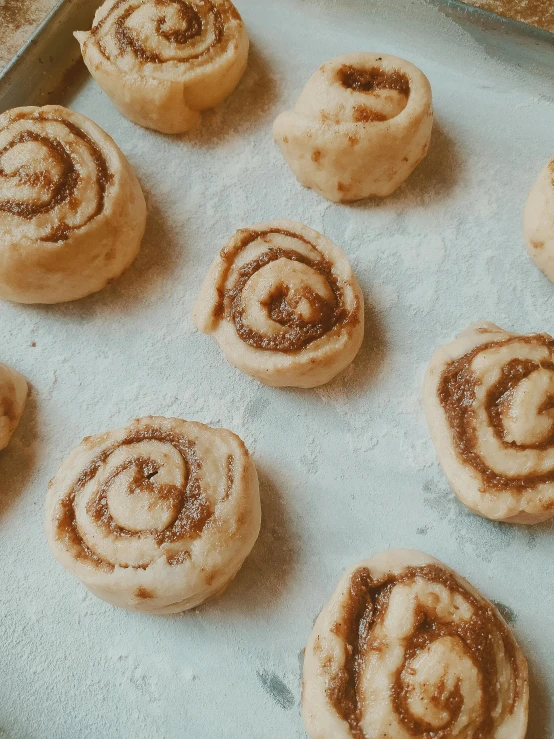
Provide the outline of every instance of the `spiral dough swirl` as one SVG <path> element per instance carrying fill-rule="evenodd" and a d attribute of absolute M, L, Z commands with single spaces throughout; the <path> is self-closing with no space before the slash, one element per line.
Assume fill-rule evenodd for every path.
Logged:
<path fill-rule="evenodd" d="M 200 111 L 215 106 L 232 92 L 245 70 L 249 45 L 247 33 L 239 13 L 229 0 L 107 0 L 96 13 L 94 24 L 90 32 L 78 32 L 74 35 L 80 42 L 84 60 L 92 75 L 126 117 L 138 124 L 167 133 L 178 133 L 190 129 L 199 121 Z"/>
<path fill-rule="evenodd" d="M 533 524 L 551 517 L 554 513 L 554 340 L 546 334 L 523 336 L 508 333 L 491 324 L 479 324 L 471 327 L 450 345 L 440 348 L 431 361 L 426 379 L 425 398 L 430 430 L 441 463 L 454 489 L 463 502 L 477 512 L 494 519 Z"/>
<path fill-rule="evenodd" d="M 310 387 L 325 383 L 348 365 L 359 349 L 363 336 L 363 297 L 346 257 L 338 247 L 320 234 L 300 224 L 287 221 L 277 221 L 239 230 L 221 251 L 209 271 L 195 306 L 194 319 L 196 326 L 206 333 L 213 333 L 231 363 L 266 384 Z"/>
<path fill-rule="evenodd" d="M 56 558 L 98 596 L 116 605 L 156 613 L 178 612 L 195 606 L 207 598 L 223 590 L 236 573 L 252 547 L 259 531 L 260 509 L 256 472 L 245 447 L 238 437 L 228 431 L 174 419 L 150 417 L 136 420 L 129 427 L 86 439 L 71 454 L 50 484 L 47 505 L 47 529 L 50 545 Z"/>
<path fill-rule="evenodd" d="M 467 582 L 440 562 L 420 552 L 395 549 L 360 563 L 346 573 L 330 601 L 318 618 L 306 649 L 304 671 L 303 710 L 307 731 L 313 739 L 412 739 L 523 739 L 527 725 L 528 682 L 526 661 L 509 629 L 496 609 Z"/>
<path fill-rule="evenodd" d="M 107 164 L 99 147 L 88 135 L 69 120 L 62 117 L 56 119 L 47 115 L 21 111 L 12 115 L 9 122 L 1 129 L 2 145 L 0 152 L 0 176 L 2 180 L 2 198 L 0 202 L 0 211 L 22 218 L 23 233 L 28 232 L 46 242 L 60 242 L 68 239 L 72 231 L 83 227 L 103 210 L 106 189 L 110 176 Z M 89 182 L 85 182 L 79 175 L 79 169 L 88 167 L 93 171 Z M 91 186 L 94 194 L 86 199 L 85 207 L 77 209 L 76 205 L 84 200 L 84 189 Z M 35 160 L 20 155 L 24 148 L 40 154 Z M 57 210 L 57 220 L 53 225 L 49 218 L 40 218 L 55 209 Z M 17 169 L 9 164 L 13 161 L 19 165 Z"/>
<path fill-rule="evenodd" d="M 146 212 L 144 199 L 135 175 L 114 142 L 89 119 L 59 106 L 15 108 L 0 116 L 0 297 L 20 302 L 57 302 L 76 299 L 99 289 L 127 268 L 136 255 L 144 231 Z"/>

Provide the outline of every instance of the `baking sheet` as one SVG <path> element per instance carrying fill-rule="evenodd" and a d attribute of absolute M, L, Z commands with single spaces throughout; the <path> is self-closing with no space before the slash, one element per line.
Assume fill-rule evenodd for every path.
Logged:
<path fill-rule="evenodd" d="M 536 28 L 545 30 L 549 33 L 554 33 L 554 8 L 549 0 L 531 0 L 531 2 L 522 2 L 522 0 L 464 0 L 469 4 L 480 9 L 497 14 L 502 18 L 509 20 L 515 20 L 520 23 L 531 24 Z M 455 3 L 459 0 L 453 0 Z"/>
<path fill-rule="evenodd" d="M 340 2 L 236 0 L 252 39 L 250 63 L 240 87 L 224 104 L 204 115 L 202 127 L 190 135 L 171 137 L 143 130 L 121 117 L 96 85 L 76 70 L 53 86 L 24 84 L 36 67 L 12 79 L 12 105 L 47 94 L 92 118 L 113 136 L 136 170 L 147 195 L 149 220 L 141 253 L 132 268 L 108 289 L 75 303 L 48 307 L 0 305 L 0 358 L 25 374 L 33 388 L 21 426 L 0 459 L 0 738 L 5 739 L 216 739 L 305 737 L 299 714 L 301 655 L 313 621 L 347 565 L 389 547 L 419 547 L 457 569 L 503 609 L 530 661 L 532 684 L 530 739 L 550 739 L 554 734 L 554 594 L 552 584 L 553 524 L 519 528 L 477 518 L 456 501 L 438 465 L 422 413 L 421 390 L 424 368 L 434 349 L 475 320 L 489 319 L 510 330 L 554 332 L 554 287 L 527 258 L 521 233 L 522 212 L 529 188 L 553 151 L 554 89 L 552 78 L 488 54 L 466 31 L 420 0 L 344 0 Z M 178 617 L 150 617 L 118 610 L 97 599 L 52 559 L 42 532 L 46 485 L 65 456 L 84 436 L 122 425 L 132 418 L 149 413 L 179 416 L 229 428 L 241 435 L 254 455 L 262 485 L 263 525 L 258 543 L 229 590 L 218 600 Z M 366 339 L 352 368 L 319 390 L 276 390 L 261 385 L 229 366 L 214 341 L 194 330 L 190 318 L 192 304 L 213 255 L 236 228 L 282 216 L 297 219 L 333 238 L 349 255 L 366 297 Z M 383 51 L 405 57 L 422 68 L 432 83 L 437 123 L 428 157 L 392 198 L 335 206 L 297 184 L 271 139 L 271 123 L 279 111 L 291 106 L 309 75 L 332 55 L 361 50 Z"/>

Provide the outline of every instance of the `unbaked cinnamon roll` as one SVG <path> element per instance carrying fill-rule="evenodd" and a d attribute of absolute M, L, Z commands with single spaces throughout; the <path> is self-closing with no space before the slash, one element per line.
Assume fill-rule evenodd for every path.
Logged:
<path fill-rule="evenodd" d="M 490 323 L 473 324 L 451 343 L 438 349 L 431 360 L 425 377 L 424 398 L 428 424 L 440 463 L 453 489 L 462 502 L 474 511 L 491 519 L 517 523 L 537 523 L 554 516 L 554 339 L 546 334 L 519 335 L 507 332 Z"/>
<path fill-rule="evenodd" d="M 66 459 L 49 485 L 46 507 L 46 528 L 49 544 L 56 559 L 96 595 L 114 605 L 153 614 L 177 613 L 192 608 L 223 591 L 236 574 L 255 543 L 260 527 L 260 501 L 256 469 L 240 437 L 224 429 L 213 429 L 198 423 L 162 417 L 146 417 L 135 421 L 125 428 L 86 438 Z"/>
<path fill-rule="evenodd" d="M 273 135 L 287 162 L 301 184 L 316 191 L 333 202 L 346 202 L 374 196 L 383 197 L 392 194 L 426 155 L 429 145 L 433 120 L 431 87 L 425 75 L 411 63 L 393 56 L 373 53 L 355 53 L 335 58 L 326 63 L 311 77 L 292 110 L 282 113 L 273 124 Z"/>
<path fill-rule="evenodd" d="M 92 31 L 74 33 L 80 44 L 84 61 L 95 80 L 109 96 L 122 114 L 139 125 L 169 134 L 187 131 L 200 121 L 200 111 L 216 106 L 234 90 L 246 68 L 249 44 L 247 32 L 238 11 L 229 0 L 107 0 L 96 13 Z"/>
<path fill-rule="evenodd" d="M 524 221 L 524 234 L 529 254 L 538 266 L 550 280 L 554 282 L 554 159 L 553 157 L 540 174 L 529 195 L 525 210 Z"/>
<path fill-rule="evenodd" d="M 528 710 L 528 674 L 526 660 L 508 627 L 497 610 L 466 580 L 437 560 L 423 553 L 409 550 L 392 550 L 358 563 L 346 573 L 316 622 L 305 651 L 303 690 L 303 715 L 308 734 L 314 739 L 524 739 Z"/>
<path fill-rule="evenodd" d="M 0 115 L 0 298 L 23 303 L 58 303 L 77 299 L 99 290 L 129 267 L 138 252 L 145 227 L 146 205 L 139 183 L 131 167 L 112 139 L 88 118 L 59 106 L 15 108 Z"/>
<path fill-rule="evenodd" d="M 4 364 L 0 363 L 0 450 L 4 449 L 8 444 L 14 431 L 18 425 L 23 412 L 28 390 L 27 383 L 24 377 L 14 369 Z"/>
<path fill-rule="evenodd" d="M 346 256 L 333 242 L 304 225 L 290 221 L 274 221 L 239 230 L 222 249 L 211 266 L 194 307 L 193 320 L 198 329 L 215 337 L 230 363 L 263 383 L 274 386 L 314 387 L 326 383 L 350 364 L 361 346 L 364 329 L 363 296 Z"/>

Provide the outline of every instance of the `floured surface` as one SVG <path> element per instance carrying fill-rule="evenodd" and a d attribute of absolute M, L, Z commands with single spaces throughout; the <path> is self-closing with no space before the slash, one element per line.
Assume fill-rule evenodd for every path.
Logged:
<path fill-rule="evenodd" d="M 438 465 L 424 419 L 421 399 L 424 368 L 434 350 L 474 320 L 490 320 L 513 332 L 554 331 L 554 287 L 527 257 L 522 234 L 522 215 L 528 191 L 553 151 L 554 93 L 552 81 L 508 68 L 485 55 L 461 30 L 434 9 L 409 0 L 374 2 L 369 17 L 363 0 L 315 5 L 311 2 L 238 0 L 253 42 L 248 70 L 234 95 L 204 118 L 203 127 L 191 135 L 171 138 L 143 130 L 120 117 L 93 82 L 86 85 L 70 105 L 110 132 L 132 162 L 146 191 L 150 217 L 141 254 L 129 271 L 110 288 L 77 303 L 43 308 L 2 304 L 0 312 L 1 357 L 28 377 L 33 389 L 23 419 L 7 451 L 0 455 L 0 551 L 2 558 L 0 679 L 0 737 L 12 739 L 183 739 L 301 737 L 299 659 L 313 622 L 346 567 L 387 547 L 411 547 L 426 550 L 463 574 L 508 616 L 531 665 L 532 739 L 549 739 L 554 732 L 554 597 L 550 575 L 554 526 L 514 527 L 478 519 L 457 502 Z M 82 438 L 152 412 L 228 427 L 242 437 L 256 461 L 262 486 L 263 523 L 259 541 L 235 581 L 221 598 L 181 617 L 156 618 L 117 610 L 93 597 L 51 558 L 42 529 L 46 485 L 65 456 Z M 325 233 L 347 252 L 366 298 L 366 340 L 351 370 L 320 390 L 275 390 L 261 385 L 229 366 L 214 341 L 192 329 L 190 310 L 214 253 L 238 227 L 276 218 L 292 218 Z M 358 50 L 382 51 L 410 59 L 428 75 L 433 88 L 437 123 L 428 157 L 399 191 L 387 200 L 337 207 L 298 185 L 271 139 L 271 122 L 280 111 L 290 108 L 312 71 L 331 56 Z"/>

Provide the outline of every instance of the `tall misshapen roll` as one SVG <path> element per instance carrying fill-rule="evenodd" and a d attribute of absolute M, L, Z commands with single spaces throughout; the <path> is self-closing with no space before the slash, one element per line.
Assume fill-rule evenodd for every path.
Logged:
<path fill-rule="evenodd" d="M 349 202 L 373 196 L 384 197 L 395 191 L 427 154 L 433 122 L 431 87 L 423 72 L 409 62 L 389 55 L 369 53 L 354 53 L 334 58 L 320 67 L 308 82 L 292 110 L 282 113 L 275 121 L 272 133 L 287 162 L 301 184 L 314 190 L 333 202 Z"/>

